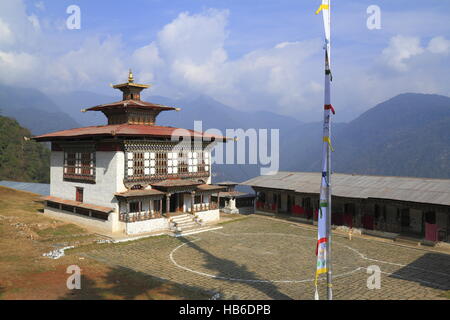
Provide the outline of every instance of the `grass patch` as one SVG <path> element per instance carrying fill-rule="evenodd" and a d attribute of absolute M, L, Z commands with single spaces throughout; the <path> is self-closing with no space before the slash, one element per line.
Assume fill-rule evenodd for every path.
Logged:
<path fill-rule="evenodd" d="M 44 229 L 36 231 L 36 232 L 39 236 L 47 238 L 52 237 L 67 237 L 80 234 L 85 234 L 86 232 L 85 230 L 73 224 L 66 224 L 59 226 L 55 227 L 51 227 Z"/>

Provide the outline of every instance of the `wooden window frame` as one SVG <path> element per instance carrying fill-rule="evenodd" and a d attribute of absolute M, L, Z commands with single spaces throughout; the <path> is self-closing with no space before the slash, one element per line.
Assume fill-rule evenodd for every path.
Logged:
<path fill-rule="evenodd" d="M 65 150 L 64 152 L 63 173 L 63 181 L 75 181 L 80 182 L 95 183 L 96 168 L 96 153 L 93 151 Z"/>

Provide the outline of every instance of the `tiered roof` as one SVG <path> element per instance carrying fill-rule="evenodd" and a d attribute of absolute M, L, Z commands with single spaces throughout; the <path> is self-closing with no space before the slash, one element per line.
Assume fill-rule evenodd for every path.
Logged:
<path fill-rule="evenodd" d="M 140 100 L 140 92 L 150 86 L 148 85 L 134 83 L 133 75 L 130 69 L 128 78 L 128 82 L 112 86 L 114 88 L 122 91 L 124 100 L 95 106 L 81 111 L 102 111 L 108 119 L 108 125 L 94 126 L 70 129 L 50 133 L 33 137 L 36 141 L 44 141 L 65 140 L 95 137 L 141 137 L 156 138 L 189 137 L 192 139 L 203 139 L 209 141 L 220 141 L 225 142 L 227 138 L 219 135 L 205 134 L 201 132 L 186 129 L 164 126 L 158 126 L 155 124 L 157 115 L 163 111 L 179 111 L 179 108 L 157 104 Z"/>

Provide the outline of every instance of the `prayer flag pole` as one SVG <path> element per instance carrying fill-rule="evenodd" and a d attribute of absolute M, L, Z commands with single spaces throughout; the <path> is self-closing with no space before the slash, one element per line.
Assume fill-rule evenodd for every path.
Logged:
<path fill-rule="evenodd" d="M 316 248 L 317 262 L 315 281 L 315 299 L 319 300 L 318 287 L 318 278 L 320 274 L 327 273 L 327 296 L 328 300 L 332 300 L 332 276 L 331 253 L 331 160 L 331 153 L 333 150 L 331 140 L 331 113 L 335 113 L 334 109 L 331 104 L 331 86 L 332 76 L 330 66 L 330 17 L 331 15 L 330 0 L 322 0 L 322 3 L 316 13 L 319 14 L 322 10 L 325 33 L 325 43 L 324 47 L 325 53 L 325 77 L 323 137 L 322 175 L 321 182 L 318 221 L 318 239 Z"/>

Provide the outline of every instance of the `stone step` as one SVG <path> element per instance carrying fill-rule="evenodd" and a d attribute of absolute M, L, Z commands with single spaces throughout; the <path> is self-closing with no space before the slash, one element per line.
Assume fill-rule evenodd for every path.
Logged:
<path fill-rule="evenodd" d="M 176 222 L 178 225 L 182 225 L 188 223 L 195 222 L 194 219 L 188 219 L 190 220 L 176 221 Z"/>
<path fill-rule="evenodd" d="M 192 215 L 188 214 L 184 214 L 176 216 L 169 218 L 175 221 L 182 220 L 190 218 L 192 218 Z"/>
<path fill-rule="evenodd" d="M 182 223 L 188 221 L 192 221 L 193 219 L 193 218 L 191 215 L 190 217 L 186 217 L 181 219 L 172 219 L 172 221 L 178 223 Z"/>
<path fill-rule="evenodd" d="M 173 218 L 178 218 L 185 217 L 191 215 L 188 213 L 181 213 L 183 214 L 178 214 L 170 216 Z"/>
<path fill-rule="evenodd" d="M 194 223 L 192 224 L 191 224 L 180 226 L 179 227 L 182 231 L 185 230 L 191 229 L 193 228 L 197 228 L 201 226 L 201 225 Z"/>
<path fill-rule="evenodd" d="M 197 227 L 200 226 L 200 225 L 193 221 L 190 221 L 192 222 L 182 224 L 178 224 L 178 227 L 182 229 L 183 230 L 193 227 Z"/>

